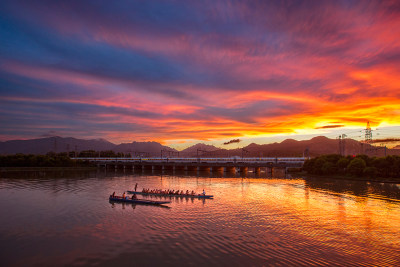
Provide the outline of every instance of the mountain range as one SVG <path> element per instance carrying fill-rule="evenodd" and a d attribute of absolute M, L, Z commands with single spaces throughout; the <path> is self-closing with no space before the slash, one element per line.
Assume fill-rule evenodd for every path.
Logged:
<path fill-rule="evenodd" d="M 306 140 L 299 141 L 292 139 L 287 139 L 279 143 L 265 144 L 258 144 L 252 143 L 245 147 L 236 149 L 224 149 L 213 146 L 200 143 L 180 151 L 174 149 L 156 142 L 141 142 L 123 143 L 118 145 L 110 142 L 104 139 L 97 139 L 87 140 L 68 137 L 66 138 L 55 136 L 53 137 L 25 140 L 15 140 L 0 142 L 0 154 L 14 154 L 18 153 L 29 154 L 45 154 L 52 151 L 57 153 L 62 152 L 92 150 L 99 151 L 112 150 L 116 152 L 129 153 L 134 156 L 138 156 L 145 157 L 149 156 L 186 157 L 230 157 L 234 156 L 253 157 L 268 157 L 283 156 L 287 157 L 296 156 L 317 156 L 325 154 L 333 154 L 339 152 L 339 140 L 331 139 L 321 136 Z M 344 139 L 344 150 L 346 155 L 365 154 L 372 156 L 385 156 L 385 147 L 376 147 L 351 139 Z M 400 149 L 386 149 L 386 155 L 400 155 Z"/>

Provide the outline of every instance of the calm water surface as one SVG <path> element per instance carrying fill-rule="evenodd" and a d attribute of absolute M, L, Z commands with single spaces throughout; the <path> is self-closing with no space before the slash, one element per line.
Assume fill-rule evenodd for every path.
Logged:
<path fill-rule="evenodd" d="M 251 174 L 247 177 L 225 174 L 207 174 L 187 173 L 167 174 L 155 173 L 85 172 L 62 171 L 56 172 L 0 172 L 0 266 L 107 266 L 112 265 L 133 266 L 289 266 L 378 266 L 400 266 L 400 185 L 327 179 L 277 178 Z M 114 191 L 119 194 L 126 190 L 131 190 L 136 183 L 145 188 L 204 190 L 216 197 L 210 200 L 172 198 L 168 208 L 153 206 L 109 203 L 108 196 Z M 149 199 L 165 199 L 154 197 Z"/>

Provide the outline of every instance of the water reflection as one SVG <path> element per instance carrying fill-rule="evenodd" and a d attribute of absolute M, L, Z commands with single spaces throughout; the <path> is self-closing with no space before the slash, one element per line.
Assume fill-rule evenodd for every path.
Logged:
<path fill-rule="evenodd" d="M 391 201 L 400 201 L 400 189 L 397 184 L 389 183 L 382 183 L 361 181 L 351 180 L 331 179 L 327 178 L 304 178 L 305 183 L 305 187 L 310 188 L 321 190 L 334 193 L 349 194 L 356 196 L 363 197 L 367 197 L 380 198 L 384 200 Z"/>
<path fill-rule="evenodd" d="M 28 265 L 101 265 L 174 266 L 178 265 L 244 266 L 280 265 L 391 266 L 399 266 L 400 241 L 400 188 L 396 185 L 343 180 L 307 178 L 283 178 L 271 177 L 266 173 L 249 173 L 245 175 L 233 173 L 138 171 L 121 170 L 113 171 L 96 170 L 84 172 L 24 172 L 0 173 L 0 209 L 5 216 L 0 217 L 0 257 L 3 266 Z M 168 209 L 155 206 L 108 202 L 108 196 L 114 191 L 118 194 L 133 188 L 136 182 L 139 187 L 182 190 L 190 189 L 199 192 L 205 189 L 207 193 L 214 195 L 214 199 L 199 199 L 176 197 L 149 196 L 148 199 L 166 199 L 171 202 Z"/>

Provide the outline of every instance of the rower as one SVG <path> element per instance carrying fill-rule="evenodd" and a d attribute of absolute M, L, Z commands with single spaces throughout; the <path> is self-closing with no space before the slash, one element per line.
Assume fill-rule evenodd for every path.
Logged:
<path fill-rule="evenodd" d="M 203 188 L 203 193 L 201 194 L 205 195 L 206 194 L 204 189 Z"/>
<path fill-rule="evenodd" d="M 138 184 L 137 182 L 135 185 L 135 188 L 134 188 L 136 192 Z"/>
<path fill-rule="evenodd" d="M 125 193 L 124 191 L 122 198 L 125 199 Z"/>
<path fill-rule="evenodd" d="M 137 197 L 136 194 L 133 194 L 131 199 L 133 200 L 138 198 Z"/>
<path fill-rule="evenodd" d="M 115 192 L 113 192 L 112 197 L 115 197 Z"/>

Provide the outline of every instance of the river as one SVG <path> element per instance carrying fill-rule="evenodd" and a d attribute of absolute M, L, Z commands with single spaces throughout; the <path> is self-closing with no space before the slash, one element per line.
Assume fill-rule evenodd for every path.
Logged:
<path fill-rule="evenodd" d="M 20 171 L 0 173 L 0 266 L 200 266 L 378 266 L 400 266 L 400 184 L 388 184 L 323 178 L 285 177 L 269 177 L 265 173 L 242 176 L 235 174 L 137 172 L 107 172 L 100 171 Z M 113 191 L 121 195 L 124 191 L 133 189 L 135 183 L 146 188 L 193 190 L 214 195 L 214 199 L 202 199 L 167 198 L 172 202 L 166 207 L 110 203 L 108 197 Z M 146 199 L 160 200 L 165 198 L 147 197 Z"/>

